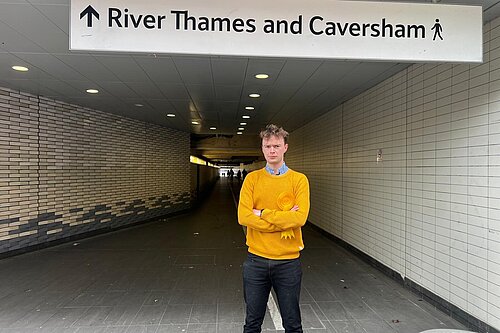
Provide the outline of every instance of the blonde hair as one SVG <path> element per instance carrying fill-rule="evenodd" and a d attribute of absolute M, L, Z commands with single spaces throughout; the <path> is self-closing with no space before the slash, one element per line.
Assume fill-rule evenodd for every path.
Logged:
<path fill-rule="evenodd" d="M 272 136 L 281 137 L 284 139 L 284 143 L 287 144 L 288 137 L 289 133 L 283 129 L 283 128 L 273 124 L 268 124 L 265 129 L 260 132 L 260 136 L 261 140 L 265 138 L 268 139 Z"/>

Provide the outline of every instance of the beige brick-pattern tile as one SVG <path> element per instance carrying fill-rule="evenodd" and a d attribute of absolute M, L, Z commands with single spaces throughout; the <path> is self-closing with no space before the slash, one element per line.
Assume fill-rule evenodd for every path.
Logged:
<path fill-rule="evenodd" d="M 38 138 L 38 100 L 35 96 L 9 90 L 0 90 L 0 241 L 22 246 L 24 240 L 18 232 L 19 226 L 38 216 L 38 165 L 39 161 L 38 154 L 39 143 Z"/>
<path fill-rule="evenodd" d="M 6 252 L 81 233 L 100 229 L 117 227 L 173 212 L 190 207 L 189 134 L 155 125 L 49 99 L 0 88 L 0 252 Z"/>

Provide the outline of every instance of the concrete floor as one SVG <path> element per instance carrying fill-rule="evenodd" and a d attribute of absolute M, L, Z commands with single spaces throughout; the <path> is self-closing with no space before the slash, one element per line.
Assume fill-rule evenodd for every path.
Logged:
<path fill-rule="evenodd" d="M 246 254 L 243 231 L 236 221 L 236 208 L 227 182 L 224 178 L 216 186 L 209 198 L 197 209 L 191 213 L 124 230 L 5 259 L 0 261 L 0 333 L 43 332 L 107 332 L 159 333 L 174 332 L 241 332 L 244 319 L 244 306 L 242 292 L 241 266 Z M 301 253 L 304 274 L 301 307 L 305 332 L 396 333 L 415 333 L 434 328 L 466 329 L 461 324 L 435 309 L 395 282 L 310 227 L 305 227 L 304 234 L 306 249 Z M 277 332 L 270 316 L 266 315 L 263 331 Z"/>

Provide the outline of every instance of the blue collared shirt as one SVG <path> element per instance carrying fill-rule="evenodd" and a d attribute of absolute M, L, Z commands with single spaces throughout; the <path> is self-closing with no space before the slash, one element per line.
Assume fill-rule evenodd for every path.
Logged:
<path fill-rule="evenodd" d="M 274 169 L 272 169 L 267 163 L 265 169 L 265 170 L 271 174 L 272 175 L 282 175 L 286 173 L 289 169 L 284 162 L 283 164 L 278 170 L 276 174 L 274 173 Z"/>

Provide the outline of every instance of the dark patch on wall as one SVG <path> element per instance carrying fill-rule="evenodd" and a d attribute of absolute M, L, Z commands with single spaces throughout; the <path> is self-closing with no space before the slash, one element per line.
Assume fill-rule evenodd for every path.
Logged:
<path fill-rule="evenodd" d="M 39 234 L 41 230 L 50 228 L 48 226 L 54 226 L 59 223 L 54 220 L 61 218 L 63 215 L 57 215 L 52 212 L 48 213 L 44 213 L 40 214 L 37 218 L 35 218 L 28 220 L 28 223 L 20 225 L 18 229 L 9 231 L 9 234 L 16 234 L 37 230 Z M 38 224 L 43 221 L 42 225 Z M 50 221 L 55 221 L 52 223 L 48 222 Z"/>
<path fill-rule="evenodd" d="M 0 225 L 2 224 L 6 224 L 18 222 L 19 220 L 19 218 L 10 218 L 8 219 L 4 219 L 0 220 Z"/>

